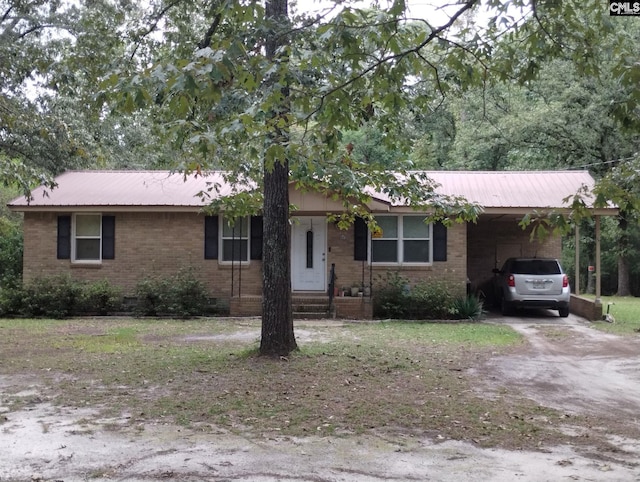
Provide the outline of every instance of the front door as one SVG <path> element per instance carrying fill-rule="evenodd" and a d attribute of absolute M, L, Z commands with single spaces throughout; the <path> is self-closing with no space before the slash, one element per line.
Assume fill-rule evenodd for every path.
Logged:
<path fill-rule="evenodd" d="M 291 255 L 292 287 L 293 291 L 326 291 L 326 236 L 327 230 L 326 217 L 297 217 L 292 225 Z"/>

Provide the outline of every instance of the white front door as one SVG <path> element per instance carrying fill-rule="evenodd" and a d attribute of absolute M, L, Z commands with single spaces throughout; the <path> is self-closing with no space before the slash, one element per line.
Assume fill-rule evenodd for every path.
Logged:
<path fill-rule="evenodd" d="M 327 230 L 326 217 L 299 217 L 294 219 L 292 226 L 291 253 L 292 287 L 293 291 L 326 291 L 326 236 Z"/>

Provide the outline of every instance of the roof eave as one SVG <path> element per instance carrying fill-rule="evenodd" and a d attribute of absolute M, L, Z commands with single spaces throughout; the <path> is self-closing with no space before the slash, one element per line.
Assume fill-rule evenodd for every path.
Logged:
<path fill-rule="evenodd" d="M 170 212 L 199 212 L 205 207 L 201 205 L 187 206 L 175 206 L 171 205 L 161 206 L 125 206 L 103 205 L 79 206 L 22 206 L 8 205 L 9 210 L 16 212 L 107 212 L 161 212 L 165 213 Z"/>

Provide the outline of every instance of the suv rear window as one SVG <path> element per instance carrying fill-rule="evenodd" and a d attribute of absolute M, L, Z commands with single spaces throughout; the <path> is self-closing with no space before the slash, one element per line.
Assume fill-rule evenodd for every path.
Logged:
<path fill-rule="evenodd" d="M 512 265 L 511 269 L 511 273 L 516 274 L 550 275 L 555 274 L 562 274 L 558 263 L 552 260 L 533 260 L 515 260 Z"/>

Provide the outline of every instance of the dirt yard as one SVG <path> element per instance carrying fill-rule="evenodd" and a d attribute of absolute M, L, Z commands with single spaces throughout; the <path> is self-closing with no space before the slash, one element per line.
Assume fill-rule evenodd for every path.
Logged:
<path fill-rule="evenodd" d="M 131 423 L 128 412 L 117 418 L 97 418 L 94 408 L 62 408 L 41 397 L 41 381 L 36 373 L 0 374 L 0 390 L 26 400 L 19 410 L 0 406 L 0 477 L 0 481 L 60 481 L 109 480 L 132 481 L 166 480 L 189 481 L 304 481 L 313 482 L 346 481 L 532 481 L 640 481 L 640 338 L 626 339 L 596 331 L 588 323 L 573 317 L 562 319 L 539 313 L 523 318 L 491 318 L 487 322 L 506 323 L 525 336 L 527 341 L 518 352 L 487 357 L 481 366 L 469 367 L 461 376 L 472 378 L 474 391 L 489 399 L 500 397 L 516 401 L 524 397 L 562 413 L 562 422 L 550 428 L 581 442 L 569 444 L 540 444 L 538 450 L 483 448 L 472 441 L 463 442 L 420 433 L 370 431 L 365 434 L 329 435 L 322 433 L 301 437 L 273 434 L 263 438 L 221 429 L 206 432 L 169 423 Z M 255 328 L 247 328 L 247 332 L 224 335 L 255 338 Z M 300 343 L 304 343 L 305 325 L 297 323 Z M 515 409 L 512 415 L 515 423 L 520 415 Z M 547 423 L 541 410 L 539 423 Z M 322 336 L 322 331 L 313 330 L 313 336 Z"/>

